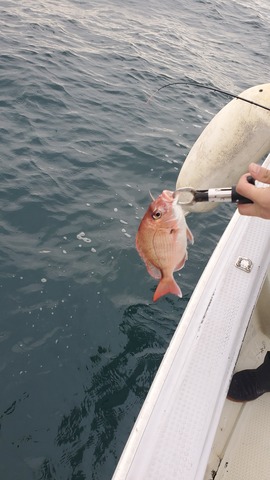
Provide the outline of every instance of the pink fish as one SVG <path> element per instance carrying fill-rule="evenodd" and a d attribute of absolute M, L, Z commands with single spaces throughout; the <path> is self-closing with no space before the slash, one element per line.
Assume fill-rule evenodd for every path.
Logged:
<path fill-rule="evenodd" d="M 165 189 L 158 198 L 151 203 L 140 224 L 136 238 L 136 247 L 139 254 L 142 258 L 150 275 L 154 278 L 160 280 L 152 300 L 155 301 L 165 294 L 172 293 L 182 298 L 182 293 L 180 288 L 174 280 L 173 273 L 183 268 L 188 257 L 187 252 L 187 239 L 193 244 L 193 236 L 186 223 L 185 216 L 181 206 L 177 204 L 177 199 L 173 197 L 173 192 Z"/>

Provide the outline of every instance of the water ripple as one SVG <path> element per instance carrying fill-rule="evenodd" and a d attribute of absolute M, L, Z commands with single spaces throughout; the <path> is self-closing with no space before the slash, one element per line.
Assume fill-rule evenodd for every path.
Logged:
<path fill-rule="evenodd" d="M 266 0 L 208 1 L 130 2 L 124 5 L 114 0 L 109 4 L 79 0 L 42 2 L 3 0 L 0 11 L 1 203 L 0 241 L 1 349 L 0 367 L 3 389 L 1 397 L 1 432 L 6 441 L 1 457 L 1 478 L 76 480 L 88 478 L 94 480 L 109 479 L 159 364 L 202 271 L 234 209 L 225 205 L 212 213 L 189 217 L 188 221 L 195 238 L 195 245 L 189 248 L 189 260 L 177 278 L 184 293 L 183 299 L 167 297 L 154 305 L 151 300 L 156 284 L 148 275 L 134 247 L 136 230 L 149 202 L 149 189 L 156 196 L 163 188 L 174 188 L 179 169 L 193 143 L 214 114 L 229 100 L 223 96 L 184 86 L 164 90 L 147 103 L 149 96 L 160 86 L 171 81 L 197 81 L 237 93 L 249 86 L 269 81 L 265 68 L 269 58 L 269 4 Z"/>

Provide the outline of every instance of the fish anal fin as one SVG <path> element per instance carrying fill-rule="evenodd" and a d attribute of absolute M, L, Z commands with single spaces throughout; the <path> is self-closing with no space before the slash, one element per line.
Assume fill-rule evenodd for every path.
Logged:
<path fill-rule="evenodd" d="M 153 297 L 153 301 L 157 300 L 161 297 L 169 293 L 173 294 L 177 296 L 182 297 L 182 293 L 180 288 L 177 284 L 173 277 L 163 277 L 160 281 L 155 292 Z"/>
<path fill-rule="evenodd" d="M 161 279 L 161 273 L 159 269 L 149 262 L 145 260 L 144 259 L 146 267 L 149 274 L 155 279 Z"/>

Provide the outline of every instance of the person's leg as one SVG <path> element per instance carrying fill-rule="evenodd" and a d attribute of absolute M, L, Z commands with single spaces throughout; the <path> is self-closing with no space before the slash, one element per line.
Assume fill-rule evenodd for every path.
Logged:
<path fill-rule="evenodd" d="M 263 394 L 270 391 L 270 351 L 268 351 L 265 356 L 264 362 L 256 369 L 249 369 L 238 372 L 233 375 L 231 383 L 229 389 L 228 393 L 227 398 L 234 401 L 242 402 L 254 400 Z"/>

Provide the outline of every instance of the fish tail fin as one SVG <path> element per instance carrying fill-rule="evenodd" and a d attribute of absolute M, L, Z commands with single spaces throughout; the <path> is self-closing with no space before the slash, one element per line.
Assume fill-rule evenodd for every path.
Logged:
<path fill-rule="evenodd" d="M 177 296 L 182 297 L 182 293 L 180 288 L 174 279 L 172 275 L 171 277 L 163 277 L 160 281 L 155 292 L 153 297 L 153 301 L 157 300 L 161 297 L 169 293 L 173 294 Z"/>

